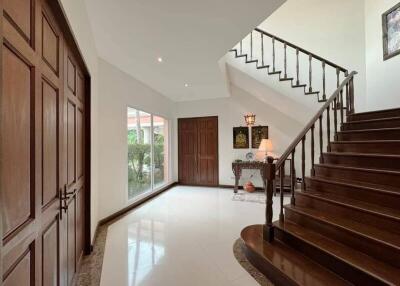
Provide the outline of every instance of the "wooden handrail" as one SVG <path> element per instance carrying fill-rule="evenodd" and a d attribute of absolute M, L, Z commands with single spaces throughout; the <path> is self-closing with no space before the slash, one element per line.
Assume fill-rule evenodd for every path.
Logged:
<path fill-rule="evenodd" d="M 327 109 L 334 101 L 336 99 L 338 99 L 339 95 L 346 85 L 350 83 L 350 82 L 357 73 L 358 72 L 354 71 L 347 76 L 331 96 L 320 109 L 317 113 L 309 122 L 306 126 L 295 139 L 278 160 L 276 164 L 276 170 L 279 170 L 281 166 L 286 159 L 291 155 L 293 151 L 311 129 L 316 123 Z"/>
<path fill-rule="evenodd" d="M 302 48 L 283 39 L 265 31 L 260 29 L 261 28 L 255 28 L 255 32 L 256 31 L 271 38 L 295 49 L 309 56 L 311 55 L 312 57 L 313 58 L 325 63 L 326 64 L 331 66 L 345 73 L 349 71 L 348 70 L 332 62 L 321 57 Z"/>

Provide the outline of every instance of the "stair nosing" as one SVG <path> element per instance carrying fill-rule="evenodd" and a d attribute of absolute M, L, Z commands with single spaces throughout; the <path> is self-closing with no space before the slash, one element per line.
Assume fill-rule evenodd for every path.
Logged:
<path fill-rule="evenodd" d="M 400 170 L 398 171 L 383 169 L 377 169 L 363 168 L 347 166 L 335 164 L 327 164 L 323 163 L 325 164 L 315 164 L 315 166 L 328 167 L 328 168 L 345 169 L 351 170 L 362 171 L 377 173 L 385 173 L 395 175 L 400 175 Z"/>
<path fill-rule="evenodd" d="M 400 160 L 400 154 L 396 154 L 378 153 L 367 153 L 349 152 L 332 151 L 330 152 L 323 152 L 323 155 L 345 156 L 349 156 L 368 157 L 374 157 L 393 158 L 399 158 Z"/>
<path fill-rule="evenodd" d="M 358 113 L 351 114 L 350 116 L 359 115 L 365 115 L 379 113 L 385 112 L 398 111 L 400 112 L 400 108 L 392 108 L 390 109 L 378 110 L 362 112 Z"/>
<path fill-rule="evenodd" d="M 400 140 L 393 139 L 385 140 L 378 140 L 372 139 L 374 140 L 355 140 L 349 141 L 343 140 L 339 140 L 331 142 L 331 144 L 361 144 L 378 143 L 400 143 Z"/>
<path fill-rule="evenodd" d="M 322 217 L 316 217 L 304 211 L 303 209 L 307 209 L 308 208 L 294 206 L 296 207 L 294 207 L 289 204 L 290 205 L 285 205 L 285 209 L 286 208 L 290 207 L 290 209 L 296 211 L 294 212 L 299 212 L 311 218 L 312 219 L 322 221 L 322 222 L 327 224 L 332 225 L 343 230 L 354 234 L 368 239 L 373 241 L 377 243 L 383 244 L 387 246 L 395 249 L 399 251 L 400 251 L 400 246 L 397 246 L 390 243 L 371 236 L 367 234 L 361 232 L 341 225 L 336 223 L 331 220 L 326 219 L 326 217 L 320 218 Z"/>
<path fill-rule="evenodd" d="M 383 128 L 378 128 L 364 129 L 346 130 L 341 130 L 337 132 L 339 133 L 351 133 L 349 134 L 356 132 L 366 132 L 387 131 L 400 131 L 400 127 L 387 127 Z"/>
<path fill-rule="evenodd" d="M 279 222 L 274 222 L 274 225 L 282 230 L 282 231 L 287 232 L 296 237 L 303 242 L 313 246 L 313 247 L 317 248 L 321 251 L 326 253 L 332 256 L 346 264 L 348 264 L 357 269 L 367 273 L 377 279 L 389 284 L 393 282 L 391 282 L 377 274 L 372 272 L 361 266 L 354 263 L 354 261 L 350 261 L 343 258 L 334 252 L 323 247 L 317 244 L 312 241 L 306 239 L 291 230 L 286 230 L 285 224 L 289 224 L 296 225 L 303 228 L 302 226 L 297 224 L 293 222 L 283 222 L 283 227 L 280 226 L 281 222 L 277 221 Z M 331 239 L 323 235 L 319 234 L 312 230 L 306 229 L 307 232 L 313 235 L 320 236 L 334 244 L 339 245 L 352 251 L 356 252 L 360 255 L 365 256 L 374 261 L 378 263 L 382 264 L 382 262 L 362 252 L 353 249 L 341 243 Z M 394 266 L 389 266 L 392 267 Z"/>
<path fill-rule="evenodd" d="M 369 123 L 385 121 L 390 120 L 388 121 L 395 120 L 400 120 L 400 116 L 393 117 L 394 116 L 390 117 L 381 118 L 373 119 L 369 119 L 361 120 L 349 121 L 342 124 L 350 124 Z"/>
<path fill-rule="evenodd" d="M 356 181 L 342 180 L 332 180 L 332 179 L 328 177 L 318 176 L 314 176 L 310 177 L 306 177 L 309 179 L 314 180 L 321 182 L 324 182 L 330 184 L 334 184 L 343 186 L 347 187 L 351 187 L 363 189 L 366 189 L 370 191 L 374 191 L 388 194 L 400 197 L 400 192 L 391 191 L 391 190 L 382 189 L 377 186 L 376 187 L 364 185 L 359 185 L 360 182 Z M 382 185 L 379 185 L 379 186 L 383 188 L 386 186 Z"/>

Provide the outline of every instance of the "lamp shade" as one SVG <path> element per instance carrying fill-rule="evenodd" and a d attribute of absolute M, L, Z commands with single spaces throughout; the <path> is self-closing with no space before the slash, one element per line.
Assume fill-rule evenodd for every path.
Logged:
<path fill-rule="evenodd" d="M 264 152 L 271 152 L 273 149 L 272 141 L 269 139 L 262 139 L 258 150 Z"/>

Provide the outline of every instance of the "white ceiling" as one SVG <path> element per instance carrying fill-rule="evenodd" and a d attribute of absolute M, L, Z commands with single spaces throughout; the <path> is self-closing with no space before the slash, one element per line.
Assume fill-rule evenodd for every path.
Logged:
<path fill-rule="evenodd" d="M 222 97 L 227 96 L 225 81 L 217 61 L 232 47 L 256 26 L 264 20 L 287 0 L 148 0 L 85 0 L 94 35 L 99 56 L 144 83 L 173 100 L 180 101 Z M 157 61 L 158 57 L 164 58 L 162 64 Z M 185 87 L 185 83 L 189 83 L 189 87 Z"/>

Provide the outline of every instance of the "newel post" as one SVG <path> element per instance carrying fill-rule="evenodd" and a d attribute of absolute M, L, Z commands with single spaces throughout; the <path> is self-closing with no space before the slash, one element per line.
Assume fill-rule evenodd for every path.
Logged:
<path fill-rule="evenodd" d="M 265 241 L 272 242 L 274 239 L 274 229 L 272 224 L 273 212 L 272 203 L 273 205 L 273 193 L 276 168 L 275 164 L 272 162 L 274 161 L 273 157 L 268 157 L 263 179 L 268 183 L 265 184 L 266 202 L 266 220 L 263 231 L 263 237 Z"/>

